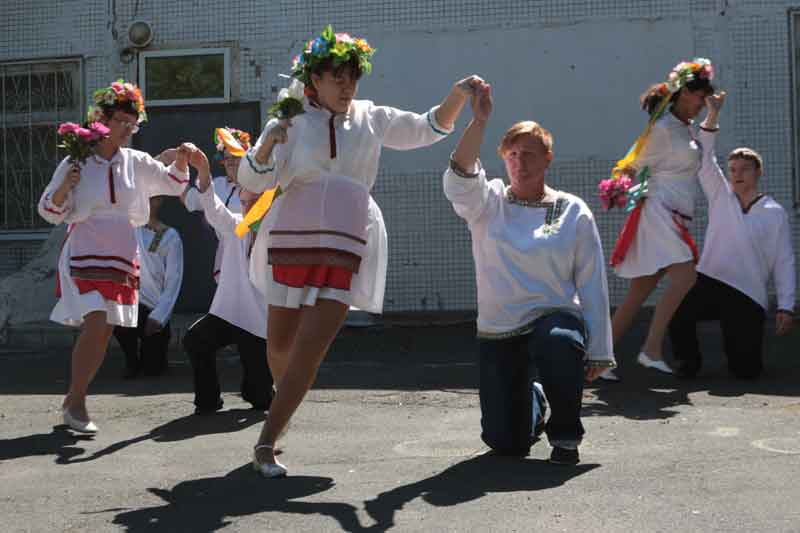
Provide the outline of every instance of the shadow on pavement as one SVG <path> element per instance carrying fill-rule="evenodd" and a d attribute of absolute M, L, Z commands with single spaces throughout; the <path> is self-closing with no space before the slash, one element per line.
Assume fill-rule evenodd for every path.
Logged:
<path fill-rule="evenodd" d="M 222 528 L 229 524 L 233 518 L 274 511 L 293 514 L 330 516 L 336 520 L 343 531 L 360 531 L 364 529 L 359 522 L 355 507 L 349 504 L 332 502 L 312 502 L 292 501 L 326 491 L 334 485 L 333 479 L 327 477 L 295 476 L 277 480 L 267 480 L 254 473 L 249 464 L 240 467 L 221 477 L 204 478 L 181 482 L 169 490 L 151 488 L 147 490 L 164 501 L 164 505 L 123 511 L 115 515 L 113 524 L 124 527 L 128 532 L 177 531 L 212 532 Z"/>
<path fill-rule="evenodd" d="M 377 522 L 370 530 L 385 531 L 395 526 L 395 513 L 401 510 L 408 503 L 417 498 L 421 498 L 430 505 L 437 507 L 448 507 L 476 500 L 491 493 L 546 490 L 562 485 L 571 479 L 601 466 L 597 464 L 583 464 L 572 467 L 552 464 L 539 459 L 524 459 L 487 455 L 480 455 L 460 462 L 433 476 L 380 494 L 375 499 L 364 502 L 368 514 Z"/>
<path fill-rule="evenodd" d="M 0 461 L 11 460 L 25 457 L 55 455 L 57 462 L 62 463 L 69 462 L 71 458 L 81 455 L 86 451 L 82 448 L 76 447 L 77 443 L 94 440 L 92 435 L 76 435 L 67 430 L 65 425 L 54 426 L 51 433 L 41 433 L 10 439 L 0 439 Z"/>
<path fill-rule="evenodd" d="M 264 413 L 256 410 L 248 409 L 232 409 L 205 416 L 189 415 L 173 420 L 155 428 L 143 435 L 117 442 L 86 457 L 76 457 L 77 454 L 66 456 L 59 455 L 55 461 L 60 464 L 68 464 L 92 461 L 119 451 L 135 444 L 149 440 L 157 442 L 172 442 L 186 440 L 202 436 L 224 433 L 231 433 L 243 430 L 264 420 Z"/>

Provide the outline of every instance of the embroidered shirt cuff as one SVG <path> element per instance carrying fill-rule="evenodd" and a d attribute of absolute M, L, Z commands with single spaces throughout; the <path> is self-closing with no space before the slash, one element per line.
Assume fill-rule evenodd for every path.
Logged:
<path fill-rule="evenodd" d="M 185 185 L 189 183 L 189 173 L 188 166 L 186 171 L 180 171 L 174 163 L 173 163 L 168 166 L 168 174 L 169 178 L 180 184 Z"/>
<path fill-rule="evenodd" d="M 440 107 L 437 105 L 427 112 L 426 116 L 429 124 L 432 129 L 439 135 L 446 136 L 450 134 L 454 131 L 454 127 L 449 129 L 445 128 L 437 121 L 436 116 L 436 112 Z"/>
<path fill-rule="evenodd" d="M 449 167 L 453 173 L 462 178 L 468 179 L 473 178 L 477 178 L 480 174 L 482 167 L 481 163 L 479 159 L 477 159 L 473 167 L 474 171 L 470 172 L 460 166 L 453 158 L 454 153 L 451 153 L 449 163 Z"/>
<path fill-rule="evenodd" d="M 275 167 L 272 155 L 265 165 L 262 165 L 257 162 L 255 156 L 255 150 L 251 151 L 247 151 L 246 158 L 252 171 L 258 174 L 265 174 L 273 171 Z"/>

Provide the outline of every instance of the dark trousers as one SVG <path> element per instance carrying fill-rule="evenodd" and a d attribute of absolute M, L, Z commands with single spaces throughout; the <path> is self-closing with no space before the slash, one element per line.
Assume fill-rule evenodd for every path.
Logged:
<path fill-rule="evenodd" d="M 171 333 L 170 325 L 168 321 L 159 332 L 149 336 L 144 336 L 144 327 L 152 310 L 139 303 L 138 308 L 138 318 L 137 327 L 127 327 L 115 326 L 113 334 L 119 343 L 125 355 L 127 372 L 133 375 L 138 374 L 140 371 L 149 376 L 161 375 L 167 368 L 167 354 Z"/>
<path fill-rule="evenodd" d="M 548 399 L 551 412 L 545 431 L 551 444 L 579 444 L 584 433 L 580 415 L 584 378 L 585 344 L 580 340 L 586 336 L 582 322 L 571 314 L 559 312 L 535 320 L 532 333 L 505 339 L 480 339 L 480 395 L 482 439 L 491 448 L 500 454 L 527 456 L 534 440 L 532 434 L 532 385 L 534 378 L 541 383 Z"/>
<path fill-rule="evenodd" d="M 763 369 L 763 355 L 762 351 L 765 319 L 765 311 L 760 305 L 740 291 L 711 277 L 698 273 L 697 281 L 679 307 L 669 325 L 669 334 L 675 359 L 679 362 L 681 374 L 688 376 L 696 375 L 702 365 L 702 358 L 697 337 L 696 324 L 701 321 L 720 321 L 723 337 L 723 346 L 727 359 L 730 373 L 737 378 L 748 379 L 758 378 Z"/>
<path fill-rule="evenodd" d="M 200 409 L 214 410 L 221 406 L 222 400 L 216 361 L 216 352 L 226 346 L 235 344 L 239 352 L 242 366 L 241 394 L 243 399 L 252 404 L 255 408 L 268 410 L 273 397 L 273 379 L 267 363 L 266 341 L 216 316 L 207 314 L 190 327 L 183 339 L 183 346 L 190 359 L 194 373 L 195 405 Z"/>

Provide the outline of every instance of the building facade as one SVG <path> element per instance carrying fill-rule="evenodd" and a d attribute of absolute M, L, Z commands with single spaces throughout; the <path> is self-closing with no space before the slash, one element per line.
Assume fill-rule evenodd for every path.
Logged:
<path fill-rule="evenodd" d="M 162 2 L 150 0 L 11 0 L 5 4 L 0 41 L 0 276 L 20 270 L 37 254 L 51 230 L 36 214 L 35 204 L 58 159 L 54 126 L 62 121 L 82 119 L 93 89 L 121 77 L 138 81 L 144 89 L 151 121 L 137 137 L 136 145 L 154 152 L 177 140 L 190 140 L 211 151 L 212 126 L 229 124 L 259 133 L 267 108 L 286 81 L 281 77 L 306 39 L 330 23 L 337 30 L 365 36 L 376 49 L 373 74 L 362 81 L 359 97 L 402 108 L 424 111 L 441 100 L 456 80 L 477 72 L 494 85 L 495 111 L 482 158 L 490 174 L 502 175 L 503 167 L 494 149 L 503 131 L 516 120 L 535 119 L 553 132 L 555 156 L 547 182 L 584 198 L 595 211 L 607 255 L 623 221 L 622 212 L 601 212 L 595 187 L 643 129 L 647 117 L 638 109 L 638 96 L 649 84 L 659 82 L 676 62 L 696 56 L 710 57 L 716 65 L 716 84 L 729 92 L 718 149 L 721 156 L 737 145 L 751 146 L 765 157 L 763 188 L 791 213 L 795 250 L 800 249 L 800 226 L 797 222 L 798 90 L 797 5 L 783 0 L 687 0 L 641 1 L 503 0 L 490 3 L 474 1 L 277 1 L 234 4 L 202 0 Z M 373 195 L 383 210 L 389 234 L 390 254 L 385 311 L 438 311 L 475 309 L 475 285 L 468 230 L 442 195 L 441 176 L 456 139 L 448 139 L 431 148 L 407 153 L 385 151 Z M 627 283 L 609 274 L 612 303 L 620 302 Z M 692 232 L 701 245 L 706 219 L 702 199 Z M 457 126 L 463 131 L 469 110 Z"/>

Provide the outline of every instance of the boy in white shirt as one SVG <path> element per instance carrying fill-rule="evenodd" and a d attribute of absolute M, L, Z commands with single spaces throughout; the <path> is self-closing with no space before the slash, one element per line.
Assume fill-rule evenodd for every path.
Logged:
<path fill-rule="evenodd" d="M 183 251 L 181 238 L 176 230 L 166 225 L 158 219 L 158 212 L 163 200 L 162 196 L 150 197 L 150 217 L 147 225 L 135 228 L 135 234 L 140 253 L 140 279 L 137 327 L 129 327 L 115 326 L 114 335 L 125 353 L 126 363 L 123 375 L 125 379 L 134 378 L 141 372 L 149 376 L 161 375 L 167 369 L 167 352 L 171 335 L 170 318 L 181 288 L 183 272 Z"/>
<path fill-rule="evenodd" d="M 695 377 L 703 364 L 696 335 L 696 322 L 719 319 L 722 330 L 725 352 L 731 374 L 737 378 L 756 379 L 764 369 L 762 349 L 765 317 L 768 306 L 767 285 L 770 277 L 774 278 L 777 296 L 776 334 L 783 335 L 792 328 L 795 298 L 796 272 L 788 215 L 780 204 L 757 189 L 763 165 L 760 155 L 750 148 L 737 148 L 728 155 L 729 181 L 717 163 L 714 151 L 718 116 L 725 99 L 725 92 L 707 98 L 708 116 L 702 126 L 698 139 L 703 148 L 703 161 L 699 174 L 700 182 L 709 204 L 709 219 L 704 248 L 697 269 L 699 278 L 672 319 L 669 329 L 674 355 L 679 365 L 678 374 L 684 377 Z"/>

